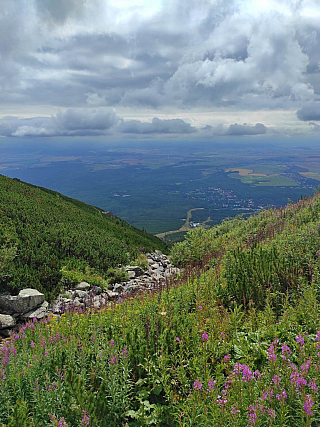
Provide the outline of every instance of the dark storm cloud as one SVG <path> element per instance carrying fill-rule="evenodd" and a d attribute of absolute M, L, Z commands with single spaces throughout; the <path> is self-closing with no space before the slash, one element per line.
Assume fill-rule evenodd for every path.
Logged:
<path fill-rule="evenodd" d="M 316 103 L 312 103 L 308 105 L 304 106 L 304 107 L 297 111 L 297 116 L 300 120 L 305 121 L 320 121 L 320 102 Z"/>

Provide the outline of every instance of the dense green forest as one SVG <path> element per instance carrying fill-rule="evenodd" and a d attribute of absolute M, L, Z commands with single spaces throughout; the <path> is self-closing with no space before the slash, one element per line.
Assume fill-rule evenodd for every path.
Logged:
<path fill-rule="evenodd" d="M 47 298 L 56 295 L 63 280 L 63 271 L 68 278 L 73 274 L 75 278 L 88 277 L 98 283 L 111 280 L 122 272 L 117 268 L 135 259 L 141 252 L 156 249 L 165 250 L 164 244 L 157 238 L 133 227 L 115 216 L 100 209 L 66 197 L 56 192 L 24 183 L 16 179 L 0 176 L 0 293 L 7 290 L 14 292 L 26 287 L 36 288 L 45 293 Z"/>
<path fill-rule="evenodd" d="M 38 321 L 30 321 L 17 331 L 12 340 L 0 348 L 0 426 L 110 427 L 136 427 L 154 425 L 168 427 L 250 426 L 293 426 L 314 427 L 320 425 L 320 193 L 283 208 L 267 210 L 246 219 L 239 217 L 207 230 L 196 229 L 188 233 L 185 241 L 172 247 L 172 258 L 175 263 L 186 267 L 184 273 L 159 290 L 124 300 L 120 305 L 112 301 L 103 309 L 74 310 Z"/>

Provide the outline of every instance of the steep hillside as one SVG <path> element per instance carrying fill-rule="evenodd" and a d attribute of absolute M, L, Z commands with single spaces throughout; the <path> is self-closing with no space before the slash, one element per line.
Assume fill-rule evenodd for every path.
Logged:
<path fill-rule="evenodd" d="M 115 427 L 156 425 L 166 427 L 193 426 L 197 427 L 226 426 L 234 427 L 261 426 L 299 426 L 308 427 L 320 425 L 320 282 L 319 271 L 320 237 L 320 198 L 319 194 L 279 210 L 269 210 L 246 220 L 238 218 L 207 231 L 199 230 L 190 233 L 185 243 L 177 245 L 172 252 L 179 263 L 196 263 L 185 275 L 154 295 L 146 293 L 136 299 L 128 298 L 121 304 L 110 303 L 104 310 L 72 311 L 37 322 L 28 322 L 0 351 L 0 424 L 11 426 Z M 199 261 L 203 261 L 204 268 L 199 268 Z"/>
<path fill-rule="evenodd" d="M 150 251 L 156 249 L 165 250 L 164 244 L 157 238 L 133 227 L 115 216 L 100 209 L 66 197 L 56 192 L 24 183 L 18 180 L 0 176 L 0 293 L 6 290 L 14 291 L 26 287 L 32 287 L 44 292 L 49 297 L 56 293 L 61 280 L 79 279 L 89 277 L 94 281 L 105 281 L 122 272 L 116 268 L 135 259 L 143 250 Z"/>
<path fill-rule="evenodd" d="M 309 284 L 318 277 L 320 266 L 320 194 L 316 193 L 313 197 L 300 199 L 297 203 L 278 209 L 269 209 L 247 219 L 238 218 L 225 222 L 209 230 L 197 229 L 188 233 L 185 241 L 175 245 L 172 252 L 174 262 L 180 265 L 201 265 L 207 268 L 214 265 L 216 278 L 223 286 L 219 288 L 219 296 L 225 302 L 236 301 L 247 307 L 251 300 L 259 308 L 265 307 L 268 291 L 280 296 L 289 292 L 289 296 L 297 290 L 302 280 L 307 280 Z"/>

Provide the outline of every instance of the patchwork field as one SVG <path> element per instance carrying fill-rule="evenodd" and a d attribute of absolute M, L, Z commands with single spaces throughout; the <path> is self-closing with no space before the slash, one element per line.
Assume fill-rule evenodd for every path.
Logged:
<path fill-rule="evenodd" d="M 269 141 L 267 145 L 253 142 L 177 142 L 173 143 L 160 141 L 102 143 L 82 142 L 72 143 L 65 141 L 55 144 L 37 142 L 0 144 L 0 168 L 2 174 L 55 190 L 72 197 L 113 212 L 133 225 L 155 234 L 178 231 L 177 237 L 182 235 L 191 227 L 186 218 L 188 211 L 192 211 L 192 223 L 208 226 L 221 222 L 224 218 L 253 213 L 269 206 L 284 206 L 288 200 L 297 200 L 303 195 L 312 195 L 320 180 L 320 170 L 319 166 L 320 150 L 317 144 L 307 144 L 302 147 L 282 142 Z"/>

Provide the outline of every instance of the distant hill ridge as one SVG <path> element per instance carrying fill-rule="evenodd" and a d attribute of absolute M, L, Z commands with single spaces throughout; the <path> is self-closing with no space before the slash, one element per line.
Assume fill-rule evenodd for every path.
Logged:
<path fill-rule="evenodd" d="M 26 287 L 33 287 L 45 293 L 48 299 L 57 294 L 60 286 L 66 278 L 62 273 L 66 271 L 68 280 L 86 278 L 90 277 L 92 282 L 114 280 L 121 272 L 118 267 L 133 261 L 144 251 L 165 250 L 165 245 L 158 238 L 135 228 L 111 213 L 68 197 L 54 191 L 26 183 L 0 175 L 0 293 L 7 291 L 13 292 Z"/>

